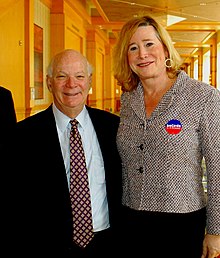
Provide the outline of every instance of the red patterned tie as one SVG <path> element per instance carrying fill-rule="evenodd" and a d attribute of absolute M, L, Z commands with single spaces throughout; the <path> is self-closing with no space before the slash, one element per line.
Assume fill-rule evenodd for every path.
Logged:
<path fill-rule="evenodd" d="M 83 248 L 92 240 L 93 236 L 92 216 L 90 195 L 88 179 L 88 174 L 86 166 L 85 157 L 82 144 L 80 135 L 77 127 L 78 121 L 75 119 L 70 121 L 72 126 L 70 134 L 70 195 L 72 208 L 73 222 L 73 241 L 78 245 Z"/>

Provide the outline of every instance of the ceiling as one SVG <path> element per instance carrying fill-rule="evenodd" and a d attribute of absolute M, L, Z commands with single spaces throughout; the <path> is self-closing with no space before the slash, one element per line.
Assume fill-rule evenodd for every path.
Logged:
<path fill-rule="evenodd" d="M 220 1 L 210 0 L 129 0 L 65 0 L 72 3 L 74 6 L 77 1 L 85 9 L 91 18 L 92 25 L 105 32 L 113 43 L 117 40 L 118 34 L 123 24 L 131 18 L 140 14 L 148 14 L 152 15 L 167 28 L 175 45 L 176 48 L 183 58 L 185 63 L 191 62 L 190 57 L 194 56 L 198 56 L 197 50 L 201 48 L 207 50 L 210 46 L 213 35 L 215 35 L 217 31 L 220 31 Z M 0 4 L 1 16 L 13 4 L 20 1 L 18 0 L 0 0 Z M 176 16 L 184 18 L 186 20 L 167 26 L 167 19 L 168 15 Z M 56 0 L 39 0 L 43 2 L 51 3 Z"/>
<path fill-rule="evenodd" d="M 119 32 L 124 23 L 131 18 L 140 14 L 148 14 L 152 15 L 167 28 L 175 45 L 176 48 L 183 58 L 185 63 L 190 62 L 190 56 L 197 56 L 196 51 L 200 48 L 208 48 L 212 38 L 216 31 L 220 30 L 220 1 L 206 0 L 175 0 L 159 0 L 157 1 L 151 0 L 85 0 L 86 4 L 89 8 L 92 19 L 92 24 L 107 32 L 110 39 L 114 42 L 117 38 Z M 167 27 L 167 19 L 169 15 L 184 18 L 186 19 Z"/>

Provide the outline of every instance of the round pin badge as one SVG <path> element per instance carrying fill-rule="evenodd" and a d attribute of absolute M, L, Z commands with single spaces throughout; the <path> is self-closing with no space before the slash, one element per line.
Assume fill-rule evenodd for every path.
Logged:
<path fill-rule="evenodd" d="M 180 132 L 182 129 L 182 125 L 180 121 L 175 119 L 171 119 L 173 120 L 169 120 L 165 126 L 166 131 L 170 134 L 176 134 L 180 133 Z"/>

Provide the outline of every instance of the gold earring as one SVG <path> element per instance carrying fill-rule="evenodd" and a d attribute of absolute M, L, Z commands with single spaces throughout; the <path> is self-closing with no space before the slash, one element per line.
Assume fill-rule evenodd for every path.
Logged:
<path fill-rule="evenodd" d="M 172 68 L 172 66 L 173 60 L 169 58 L 166 58 L 165 61 L 165 66 L 168 68 Z"/>

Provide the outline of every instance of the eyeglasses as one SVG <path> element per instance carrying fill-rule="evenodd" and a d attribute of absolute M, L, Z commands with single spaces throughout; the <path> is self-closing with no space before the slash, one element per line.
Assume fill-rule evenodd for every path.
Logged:
<path fill-rule="evenodd" d="M 86 78 L 85 74 L 80 73 L 80 74 L 73 75 L 69 75 L 63 72 L 61 72 L 57 73 L 54 77 L 54 78 L 56 81 L 65 82 L 69 80 L 71 78 L 75 78 L 75 80 L 79 80 L 80 81 L 85 79 Z"/>

